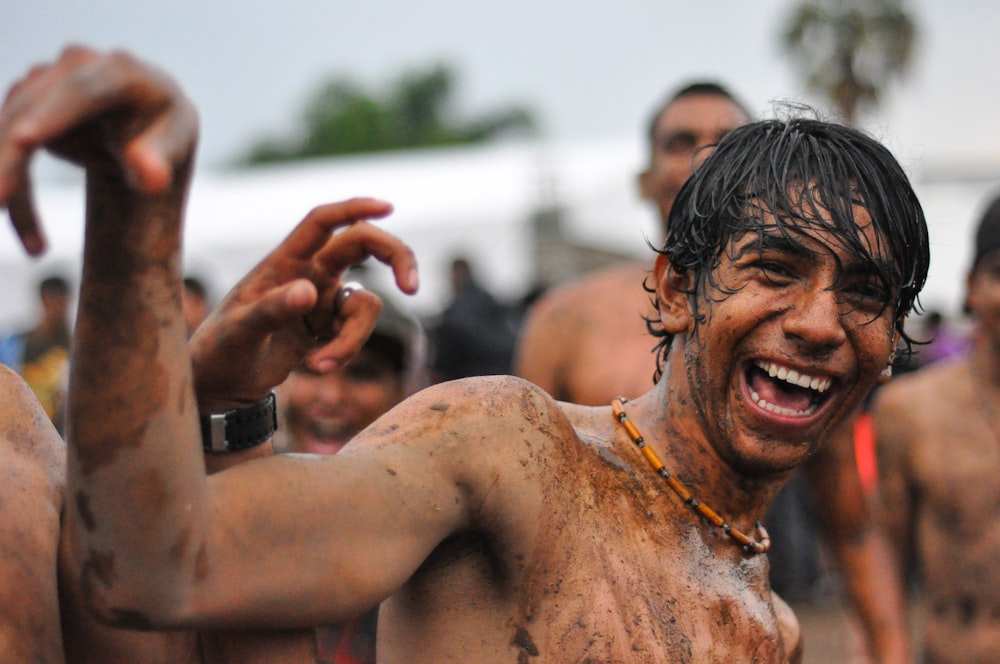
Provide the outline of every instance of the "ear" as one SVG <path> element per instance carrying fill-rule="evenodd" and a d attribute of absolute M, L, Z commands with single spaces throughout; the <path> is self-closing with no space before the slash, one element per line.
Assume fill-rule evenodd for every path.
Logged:
<path fill-rule="evenodd" d="M 877 385 L 883 385 L 889 382 L 893 375 L 893 366 L 897 355 L 896 350 L 899 346 L 900 338 L 900 332 L 897 330 L 892 333 L 891 346 L 892 350 L 887 360 L 886 365 L 880 374 L 877 380 Z"/>
<path fill-rule="evenodd" d="M 973 314 L 978 306 L 975 279 L 975 272 L 969 272 L 966 276 L 966 280 L 965 284 L 966 288 L 965 293 L 965 298 L 963 302 L 963 313 L 967 315 Z"/>
<path fill-rule="evenodd" d="M 651 175 L 648 168 L 638 174 L 637 179 L 638 188 L 642 200 L 651 200 Z"/>
<path fill-rule="evenodd" d="M 689 332 L 692 327 L 694 319 L 687 293 L 689 279 L 681 276 L 671 269 L 669 258 L 662 254 L 658 254 L 654 269 L 654 274 L 661 322 L 665 331 L 673 335 Z"/>

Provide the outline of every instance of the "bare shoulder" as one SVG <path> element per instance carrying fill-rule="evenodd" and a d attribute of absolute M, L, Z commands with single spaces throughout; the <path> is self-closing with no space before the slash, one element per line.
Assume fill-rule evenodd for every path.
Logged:
<path fill-rule="evenodd" d="M 625 393 L 635 397 L 648 389 L 647 378 L 652 374 L 651 339 L 647 332 L 644 320 L 654 313 L 651 296 L 643 288 L 644 279 L 650 274 L 649 266 L 636 261 L 606 268 L 552 289 L 531 308 L 522 328 L 515 363 L 515 373 L 539 385 L 561 399 L 584 403 L 606 403 L 605 392 L 611 384 L 613 394 Z M 609 364 L 607 353 L 613 347 L 621 362 Z M 631 387 L 637 373 L 643 377 L 638 388 Z"/>
<path fill-rule="evenodd" d="M 544 390 L 531 382 L 515 376 L 483 376 L 450 381 L 429 387 L 410 397 L 377 420 L 365 437 L 369 439 L 392 438 L 403 428 L 417 436 L 406 436 L 410 439 L 430 440 L 442 438 L 457 438 L 468 444 L 475 440 L 486 446 L 492 445 L 508 436 L 515 435 L 530 438 L 535 436 L 535 432 L 544 432 L 568 426 L 562 405 Z"/>
<path fill-rule="evenodd" d="M 570 311 L 591 311 L 597 302 L 606 307 L 608 296 L 619 298 L 625 293 L 646 295 L 641 287 L 644 279 L 651 274 L 649 265 L 639 260 L 615 265 L 589 273 L 579 278 L 557 286 L 540 298 L 533 308 L 533 313 L 538 316 L 550 315 Z"/>
<path fill-rule="evenodd" d="M 419 477 L 422 489 L 434 494 L 435 504 L 446 505 L 456 513 L 439 513 L 449 534 L 475 523 L 481 531 L 504 541 L 532 541 L 540 518 L 555 489 L 551 478 L 572 474 L 574 459 L 580 454 L 580 439 L 562 404 L 534 384 L 511 375 L 460 379 L 431 386 L 402 402 L 380 418 L 345 447 L 336 457 L 363 457 L 394 469 L 393 484 L 412 476 Z"/>
<path fill-rule="evenodd" d="M 34 395 L 20 377 L 6 367 L 0 366 L 0 476 L 0 502 L 4 510 L 0 525 L 0 584 L 10 601 L 0 602 L 0 661 L 62 661 L 62 650 L 56 576 L 62 496 L 65 479 L 64 445 Z"/>
<path fill-rule="evenodd" d="M 61 492 L 64 484 L 65 470 L 65 446 L 58 434 L 31 390 L 20 376 L 4 365 L 0 365 L 0 402 L 3 406 L 0 410 L 0 454 L 5 459 L 4 467 L 10 473 L 13 463 L 22 470 L 29 469 L 34 481 L 47 484 L 47 494 L 53 503 L 61 503 Z"/>
<path fill-rule="evenodd" d="M 463 485 L 474 493 L 481 487 L 498 482 L 529 483 L 545 481 L 545 467 L 580 442 L 576 430 L 565 413 L 568 405 L 558 401 L 533 383 L 514 376 L 490 376 L 460 379 L 432 386 L 410 397 L 381 417 L 340 452 L 346 454 L 359 447 L 384 446 L 400 448 L 425 470 L 426 475 Z"/>

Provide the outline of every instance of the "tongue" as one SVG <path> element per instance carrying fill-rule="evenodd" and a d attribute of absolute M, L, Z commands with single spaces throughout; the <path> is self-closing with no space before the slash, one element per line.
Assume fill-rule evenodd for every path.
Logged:
<path fill-rule="evenodd" d="M 752 379 L 752 387 L 763 400 L 780 407 L 797 411 L 805 411 L 811 403 L 811 394 L 809 390 L 792 385 L 786 382 L 772 379 L 758 372 L 754 372 Z"/>

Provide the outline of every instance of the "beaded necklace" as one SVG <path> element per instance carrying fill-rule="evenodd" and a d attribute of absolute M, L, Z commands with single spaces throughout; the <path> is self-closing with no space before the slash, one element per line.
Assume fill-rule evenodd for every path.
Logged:
<path fill-rule="evenodd" d="M 687 486 L 668 471 L 654 450 L 645 443 L 643 436 L 628 417 L 623 406 L 628 400 L 620 396 L 611 403 L 615 418 L 620 422 L 629 436 L 653 468 L 666 482 L 676 495 L 702 517 L 715 526 L 720 528 L 747 553 L 758 554 L 766 552 L 770 548 L 771 540 L 761 521 L 755 522 L 755 531 L 759 539 L 755 540 L 727 524 L 723 518 L 708 505 L 697 500 Z"/>

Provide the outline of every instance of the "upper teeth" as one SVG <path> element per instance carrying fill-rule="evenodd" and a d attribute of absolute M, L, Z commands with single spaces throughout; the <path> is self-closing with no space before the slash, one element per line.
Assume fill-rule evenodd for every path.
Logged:
<path fill-rule="evenodd" d="M 822 393 L 826 391 L 831 385 L 831 378 L 826 378 L 812 377 L 792 369 L 769 362 L 758 360 L 755 363 L 759 368 L 767 373 L 770 377 L 779 379 L 799 387 L 810 389 Z"/>

